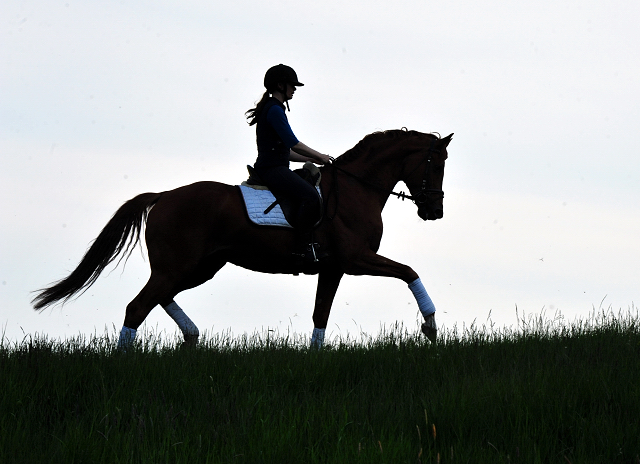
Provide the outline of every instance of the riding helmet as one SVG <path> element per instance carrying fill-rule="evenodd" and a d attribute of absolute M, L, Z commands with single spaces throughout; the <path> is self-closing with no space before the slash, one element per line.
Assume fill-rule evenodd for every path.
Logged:
<path fill-rule="evenodd" d="M 303 86 L 304 84 L 299 82 L 295 71 L 290 67 L 283 64 L 279 64 L 272 67 L 266 72 L 264 79 L 264 85 L 267 90 L 276 90 L 278 83 L 288 83 L 295 86 Z"/>

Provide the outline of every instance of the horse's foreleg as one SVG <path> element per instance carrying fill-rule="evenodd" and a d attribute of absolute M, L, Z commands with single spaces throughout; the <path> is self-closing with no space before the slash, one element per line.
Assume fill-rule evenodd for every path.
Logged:
<path fill-rule="evenodd" d="M 423 334 L 433 343 L 435 343 L 437 336 L 437 326 L 435 320 L 435 307 L 424 286 L 419 278 L 409 284 L 409 287 L 413 293 L 425 321 L 421 327 Z"/>
<path fill-rule="evenodd" d="M 368 275 L 399 278 L 407 283 L 415 298 L 421 313 L 425 321 L 422 325 L 422 331 L 431 342 L 435 342 L 437 335 L 437 328 L 435 320 L 435 307 L 419 277 L 412 268 L 379 255 L 372 251 L 363 254 L 348 265 L 347 273 L 354 275 Z"/>
<path fill-rule="evenodd" d="M 193 345 L 197 343 L 199 336 L 199 331 L 196 325 L 192 321 L 177 304 L 175 301 L 171 301 L 168 305 L 163 306 L 168 315 L 174 320 L 181 330 L 185 340 L 185 344 L 189 345 Z"/>
<path fill-rule="evenodd" d="M 334 269 L 324 270 L 319 273 L 317 291 L 313 316 L 314 328 L 311 341 L 311 347 L 320 348 L 324 341 L 325 332 L 333 301 L 341 279 L 344 272 Z"/>

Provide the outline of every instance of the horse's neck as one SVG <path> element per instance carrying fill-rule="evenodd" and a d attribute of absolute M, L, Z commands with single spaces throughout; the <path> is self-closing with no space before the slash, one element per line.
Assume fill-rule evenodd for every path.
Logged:
<path fill-rule="evenodd" d="M 362 180 L 363 184 L 374 187 L 387 197 L 391 191 L 400 180 L 401 166 L 400 157 L 390 150 L 378 153 L 371 150 L 362 153 L 362 155 L 347 162 L 341 167 L 352 174 L 356 177 Z"/>

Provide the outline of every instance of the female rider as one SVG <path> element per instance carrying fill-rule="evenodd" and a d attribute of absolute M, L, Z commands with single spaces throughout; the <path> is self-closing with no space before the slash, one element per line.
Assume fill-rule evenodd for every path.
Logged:
<path fill-rule="evenodd" d="M 265 74 L 264 83 L 266 91 L 256 106 L 245 113 L 250 125 L 256 125 L 256 135 L 258 154 L 254 168 L 261 179 L 276 196 L 282 195 L 294 202 L 291 225 L 302 232 L 306 240 L 318 218 L 321 206 L 320 199 L 315 188 L 289 169 L 289 161 L 305 162 L 309 161 L 322 165 L 331 162 L 331 157 L 318 152 L 298 140 L 292 131 L 285 113 L 285 107 L 296 91 L 296 87 L 305 85 L 300 83 L 294 70 L 288 66 L 280 64 L 270 68 Z M 305 247 L 316 259 L 312 242 L 310 247 Z"/>

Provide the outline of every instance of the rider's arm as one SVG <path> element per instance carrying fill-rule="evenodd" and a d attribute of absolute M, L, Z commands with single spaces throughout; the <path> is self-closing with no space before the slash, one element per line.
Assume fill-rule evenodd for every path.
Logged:
<path fill-rule="evenodd" d="M 291 148 L 291 152 L 289 158 L 292 161 L 310 161 L 319 164 L 326 164 L 330 162 L 331 158 L 327 155 L 321 153 L 313 149 L 302 142 L 299 142 Z"/>
<path fill-rule="evenodd" d="M 311 158 L 304 155 L 299 154 L 292 150 L 290 150 L 289 160 L 291 161 L 298 162 L 305 162 L 309 161 L 311 162 L 315 162 L 315 160 Z"/>
<path fill-rule="evenodd" d="M 267 120 L 276 131 L 285 144 L 291 149 L 289 159 L 292 161 L 304 162 L 309 161 L 319 164 L 325 164 L 329 163 L 331 158 L 327 155 L 322 154 L 306 145 L 298 140 L 293 133 L 283 110 L 279 107 L 274 105 L 269 110 L 267 114 Z"/>

